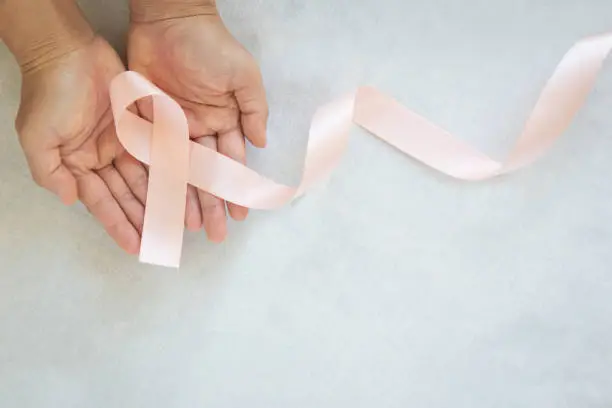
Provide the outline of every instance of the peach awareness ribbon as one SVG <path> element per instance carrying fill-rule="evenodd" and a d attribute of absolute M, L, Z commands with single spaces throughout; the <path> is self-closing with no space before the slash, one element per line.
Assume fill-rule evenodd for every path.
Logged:
<path fill-rule="evenodd" d="M 279 207 L 301 195 L 332 172 L 338 164 L 347 144 L 350 128 L 353 122 L 406 154 L 443 173 L 461 180 L 483 180 L 513 171 L 531 163 L 544 153 L 568 126 L 593 87 L 604 61 L 612 48 L 612 33 L 582 39 L 568 51 L 545 86 L 516 144 L 504 162 L 495 161 L 373 88 L 361 87 L 354 93 L 323 105 L 316 111 L 311 125 L 302 180 L 297 188 L 281 185 L 214 151 L 190 141 L 187 121 L 181 107 L 162 91 L 137 73 L 127 71 L 117 76 L 111 84 L 110 93 L 117 134 L 125 149 L 142 162 L 150 165 L 150 178 L 140 254 L 140 262 L 172 267 L 179 267 L 183 239 L 186 192 L 188 183 L 230 202 L 254 209 L 271 209 Z M 154 120 L 151 124 L 127 109 L 132 103 L 149 96 L 153 96 Z"/>

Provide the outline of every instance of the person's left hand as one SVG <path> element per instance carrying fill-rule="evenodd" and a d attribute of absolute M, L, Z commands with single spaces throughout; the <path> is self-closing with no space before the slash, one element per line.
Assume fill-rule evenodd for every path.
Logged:
<path fill-rule="evenodd" d="M 129 69 L 142 74 L 173 98 L 183 107 L 188 120 L 192 140 L 245 164 L 245 137 L 255 146 L 264 147 L 266 143 L 266 126 L 268 115 L 268 108 L 260 71 L 254 59 L 229 32 L 218 15 L 214 13 L 210 15 L 201 15 L 132 23 L 128 43 L 128 57 Z M 198 229 L 203 225 L 210 241 L 221 242 L 227 236 L 225 201 L 189 186 L 187 212 L 187 228 Z M 227 207 L 231 217 L 242 221 L 247 215 L 248 209 L 229 203 Z M 150 105 L 140 104 L 142 116 L 150 117 Z"/>

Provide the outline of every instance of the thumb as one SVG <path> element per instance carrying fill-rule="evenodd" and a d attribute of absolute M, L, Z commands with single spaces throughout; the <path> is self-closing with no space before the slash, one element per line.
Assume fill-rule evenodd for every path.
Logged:
<path fill-rule="evenodd" d="M 241 122 L 242 130 L 247 139 L 256 147 L 265 147 L 266 143 L 267 124 L 269 112 L 265 90 L 261 79 L 258 75 L 257 79 L 252 81 L 235 91 L 235 96 L 241 115 Z"/>
<path fill-rule="evenodd" d="M 74 176 L 62 162 L 58 149 L 50 150 L 37 150 L 26 152 L 26 156 L 33 179 L 40 186 L 50 191 L 59 197 L 65 205 L 72 205 L 78 198 L 77 182 Z"/>

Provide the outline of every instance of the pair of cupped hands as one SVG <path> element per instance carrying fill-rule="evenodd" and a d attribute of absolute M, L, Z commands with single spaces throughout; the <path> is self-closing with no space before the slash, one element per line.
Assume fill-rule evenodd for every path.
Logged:
<path fill-rule="evenodd" d="M 148 170 L 122 147 L 116 135 L 109 96 L 109 86 L 112 80 L 126 68 L 112 47 L 100 36 L 92 36 L 74 51 L 39 66 L 32 66 L 23 72 L 22 97 L 16 124 L 22 146 L 35 181 L 61 198 L 68 205 L 80 200 L 122 249 L 133 254 L 139 251 L 148 183 Z M 208 12 L 198 15 L 131 23 L 128 39 L 128 68 L 143 75 L 177 101 L 183 108 L 188 120 L 192 140 L 240 162 L 245 163 L 245 139 L 258 148 L 265 146 L 268 109 L 260 71 L 254 59 L 229 32 L 216 12 Z M 227 230 L 227 213 L 235 220 L 245 220 L 248 210 L 189 186 L 186 202 L 186 227 L 194 232 L 203 228 L 211 241 L 218 242 L 225 240 Z M 143 100 L 137 107 L 139 115 L 152 120 L 152 105 Z"/>

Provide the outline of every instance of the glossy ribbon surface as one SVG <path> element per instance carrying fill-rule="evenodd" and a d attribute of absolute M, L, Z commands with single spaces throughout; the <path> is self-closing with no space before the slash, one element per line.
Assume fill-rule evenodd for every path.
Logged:
<path fill-rule="evenodd" d="M 604 61 L 612 48 L 612 33 L 583 39 L 568 51 L 545 86 L 517 142 L 504 162 L 495 161 L 373 88 L 362 87 L 352 94 L 328 103 L 317 110 L 312 121 L 301 184 L 295 188 L 279 184 L 212 150 L 190 141 L 187 121 L 181 107 L 162 91 L 137 73 L 127 71 L 116 77 L 111 85 L 111 100 L 118 137 L 128 152 L 151 167 L 140 257 L 141 262 L 178 268 L 180 262 L 184 225 L 186 191 L 188 183 L 230 202 L 254 209 L 272 209 L 280 207 L 306 192 L 309 188 L 329 175 L 338 164 L 346 147 L 351 126 L 355 123 L 406 154 L 443 173 L 461 180 L 482 180 L 513 171 L 531 163 L 544 153 L 569 125 L 591 91 Z M 128 110 L 133 103 L 148 96 L 153 97 L 154 121 L 150 123 Z"/>

